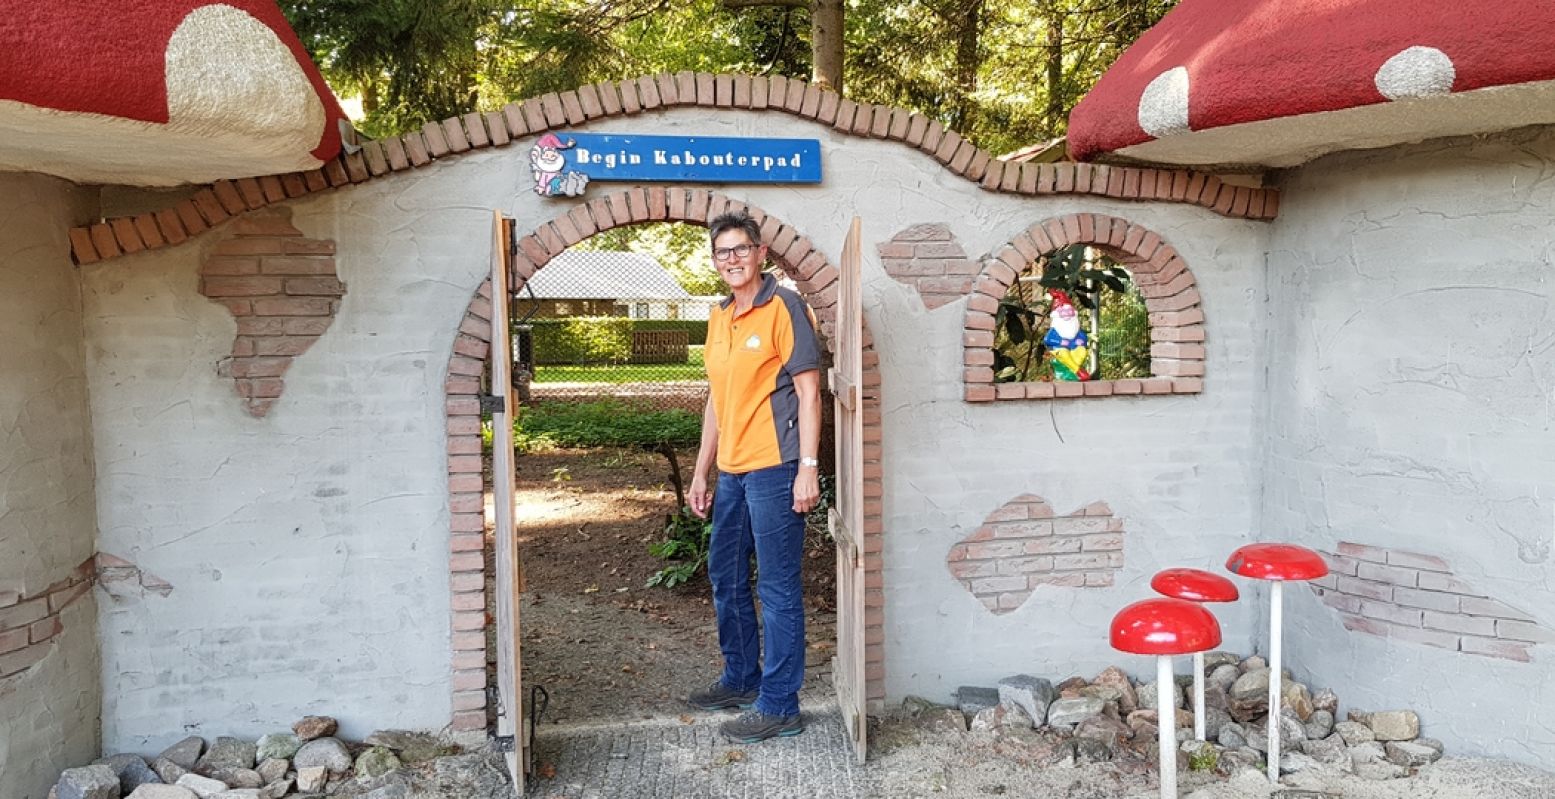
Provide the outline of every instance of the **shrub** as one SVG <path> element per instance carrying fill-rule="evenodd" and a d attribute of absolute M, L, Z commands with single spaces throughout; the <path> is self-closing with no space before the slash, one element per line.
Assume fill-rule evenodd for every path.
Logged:
<path fill-rule="evenodd" d="M 577 317 L 566 319 L 532 321 L 534 354 L 536 365 L 604 363 L 624 363 L 631 357 L 632 331 L 633 320 L 623 317 Z"/>
<path fill-rule="evenodd" d="M 694 320 L 646 320 L 623 317 L 573 317 L 573 318 L 532 320 L 534 356 L 537 365 L 609 363 L 627 363 L 632 357 L 633 330 L 653 331 L 682 330 L 687 332 L 689 345 L 704 346 L 707 334 L 707 322 Z"/>
<path fill-rule="evenodd" d="M 657 571 L 646 582 L 645 587 L 661 586 L 669 589 L 688 582 L 704 569 L 708 558 L 712 525 L 710 519 L 701 519 L 694 515 L 689 508 L 682 507 L 667 520 L 664 540 L 650 545 L 649 552 L 655 557 L 676 562 Z"/>
<path fill-rule="evenodd" d="M 701 414 L 682 409 L 659 410 L 639 404 L 615 400 L 602 400 L 585 403 L 550 402 L 522 408 L 515 425 L 515 445 L 519 452 L 526 452 L 556 447 L 588 447 L 599 446 L 650 447 L 664 442 L 679 447 L 696 445 L 700 438 Z"/>

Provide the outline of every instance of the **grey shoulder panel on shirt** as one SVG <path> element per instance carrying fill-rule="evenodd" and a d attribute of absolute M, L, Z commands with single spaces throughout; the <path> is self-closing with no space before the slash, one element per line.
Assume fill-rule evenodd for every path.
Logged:
<path fill-rule="evenodd" d="M 821 360 L 819 343 L 808 305 L 797 293 L 786 288 L 778 287 L 776 297 L 781 300 L 789 315 L 793 334 L 794 346 L 790 357 L 783 366 L 788 373 L 794 374 L 819 368 Z"/>

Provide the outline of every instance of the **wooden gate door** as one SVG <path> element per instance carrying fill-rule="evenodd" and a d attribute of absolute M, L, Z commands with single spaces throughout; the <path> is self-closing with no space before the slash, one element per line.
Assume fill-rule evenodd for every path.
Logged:
<path fill-rule="evenodd" d="M 865 588 L 862 543 L 863 518 L 862 325 L 860 258 L 860 219 L 854 218 L 845 242 L 840 267 L 834 358 L 829 382 L 834 395 L 836 499 L 828 517 L 836 548 L 837 583 L 837 656 L 833 666 L 833 676 L 844 723 L 858 762 L 863 763 L 866 757 Z"/>
<path fill-rule="evenodd" d="M 489 369 L 493 402 L 493 477 L 496 625 L 496 645 L 498 660 L 498 736 L 513 740 L 506 757 L 517 795 L 522 796 L 528 760 L 525 756 L 520 650 L 519 599 L 522 575 L 514 532 L 515 474 L 513 428 L 517 410 L 512 384 L 509 316 L 510 230 L 499 211 L 494 216 L 493 249 L 491 268 L 491 340 Z"/>

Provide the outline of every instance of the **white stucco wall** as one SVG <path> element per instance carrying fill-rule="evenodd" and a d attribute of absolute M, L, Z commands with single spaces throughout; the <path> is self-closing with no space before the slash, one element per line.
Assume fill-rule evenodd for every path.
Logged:
<path fill-rule="evenodd" d="M 821 187 L 715 187 L 784 219 L 836 259 L 851 215 L 864 217 L 866 313 L 881 348 L 885 398 L 887 655 L 890 693 L 945 696 L 958 685 L 1027 671 L 1061 678 L 1119 660 L 1108 648 L 1104 625 L 1119 606 L 1148 594 L 1148 578 L 1159 566 L 1219 564 L 1256 519 L 1255 390 L 1259 372 L 1259 281 L 1264 224 L 1220 218 L 1207 210 L 1082 198 L 1022 198 L 988 193 L 903 145 L 850 137 L 785 115 L 684 109 L 588 125 L 588 131 L 821 138 L 827 180 Z M 198 295 L 196 271 L 211 235 L 190 246 L 120 259 L 85 270 L 104 548 L 172 582 L 173 594 L 115 606 L 104 613 L 105 736 L 115 747 L 148 750 L 193 731 L 257 734 L 289 723 L 305 711 L 339 716 L 349 736 L 384 726 L 437 727 L 449 720 L 446 473 L 442 384 L 456 326 L 487 268 L 492 207 L 517 217 L 521 230 L 565 212 L 577 201 L 537 199 L 529 186 L 527 143 L 476 153 L 292 204 L 293 220 L 308 236 L 335 239 L 347 295 L 331 330 L 287 373 L 287 392 L 265 419 L 247 418 L 215 364 L 227 354 L 235 326 L 225 310 Z M 925 313 L 910 290 L 883 275 L 873 246 L 913 223 L 948 222 L 970 254 L 987 252 L 1041 219 L 1078 210 L 1112 213 L 1156 230 L 1185 255 L 1198 277 L 1210 328 L 1209 376 L 1202 396 L 968 406 L 961 401 L 962 303 Z M 950 577 L 944 557 L 992 508 L 1025 491 L 1044 495 L 1060 510 L 1104 499 L 1128 522 L 1127 564 L 1115 588 L 1040 592 L 1019 612 L 995 618 Z M 1237 608 L 1222 614 L 1232 648 L 1245 648 L 1248 624 Z M 597 182 L 590 197 L 619 188 Z"/>
<path fill-rule="evenodd" d="M 349 292 L 331 328 L 286 374 L 287 394 L 260 420 L 243 413 L 231 381 L 216 375 L 216 364 L 230 353 L 236 324 L 225 309 L 198 294 L 198 263 L 217 237 L 154 254 L 123 258 L 84 269 L 102 515 L 101 546 L 174 585 L 167 598 L 150 594 L 104 607 L 104 739 L 110 749 L 151 752 L 188 734 L 256 736 L 285 728 L 306 712 L 335 715 L 350 738 L 384 727 L 441 728 L 450 719 L 448 521 L 442 384 L 456 326 L 485 267 L 489 221 L 470 211 L 458 195 L 417 198 L 414 182 L 377 185 L 300 204 L 295 221 L 310 237 L 335 239 L 344 253 L 337 269 Z"/>
<path fill-rule="evenodd" d="M 1555 164 L 1555 135 L 1524 132 L 1479 142 L 1461 140 L 1324 159 L 1288 175 L 1269 261 L 1269 387 L 1264 534 L 1331 551 L 1339 540 L 1420 552 L 1447 560 L 1458 578 L 1555 628 L 1555 566 L 1550 558 L 1555 527 L 1555 315 L 1550 228 L 1555 196 L 1548 177 Z M 1337 690 L 1345 708 L 1414 708 L 1422 714 L 1424 734 L 1447 741 L 1450 752 L 1500 755 L 1542 765 L 1555 761 L 1555 731 L 1544 709 L 1555 700 L 1549 669 L 1555 646 L 1536 646 L 1530 664 L 1474 656 L 1347 631 L 1333 612 L 1300 589 L 1289 600 L 1291 669 Z"/>
<path fill-rule="evenodd" d="M 949 221 L 969 253 L 988 252 L 1037 219 L 1074 212 L 1099 212 L 1124 217 L 1158 232 L 1190 265 L 1203 298 L 1208 354 L 1204 392 L 1198 395 L 967 404 L 960 380 L 965 300 L 926 313 L 913 291 L 883 277 L 876 262 L 866 262 L 866 302 L 876 342 L 882 342 L 886 525 L 885 558 L 887 686 L 890 700 L 914 693 L 945 702 L 959 685 L 991 685 L 1000 678 L 1023 672 L 1058 680 L 1119 664 L 1141 679 L 1153 679 L 1151 660 L 1114 652 L 1107 637 L 1110 619 L 1125 604 L 1154 595 L 1148 581 L 1161 568 L 1184 566 L 1220 571 L 1229 553 L 1248 540 L 1257 519 L 1262 338 L 1247 334 L 1262 328 L 1262 257 L 1267 224 L 1224 219 L 1192 207 L 1128 204 L 1087 197 L 1026 200 L 988 198 L 968 214 L 942 208 L 931 219 Z M 950 547 L 976 530 L 993 510 L 1023 492 L 1042 496 L 1060 515 L 1101 499 L 1125 522 L 1125 563 L 1112 588 L 1040 588 L 1016 611 L 995 617 L 952 577 L 944 562 Z M 1224 649 L 1247 652 L 1254 617 L 1248 603 L 1215 607 L 1226 638 Z M 865 233 L 886 233 L 877 221 Z"/>
<path fill-rule="evenodd" d="M 35 595 L 67 577 L 94 552 L 95 513 L 82 330 L 81 291 L 78 275 L 69 258 L 68 227 L 87 217 L 88 194 L 63 181 L 39 176 L 0 175 L 0 386 L 0 594 Z M 56 635 L 43 659 L 18 675 L 0 681 L 0 798 L 43 799 L 63 768 L 84 764 L 98 756 L 99 665 L 93 597 L 89 594 L 69 606 L 61 616 L 63 631 Z"/>

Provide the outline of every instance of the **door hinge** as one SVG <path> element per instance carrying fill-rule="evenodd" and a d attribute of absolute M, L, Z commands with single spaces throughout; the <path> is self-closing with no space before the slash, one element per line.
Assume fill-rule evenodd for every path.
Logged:
<path fill-rule="evenodd" d="M 515 752 L 515 736 L 509 735 L 507 736 L 492 736 L 491 741 L 491 748 L 496 752 Z"/>
<path fill-rule="evenodd" d="M 480 397 L 480 408 L 483 413 L 506 413 L 506 397 L 499 395 L 484 395 Z"/>

